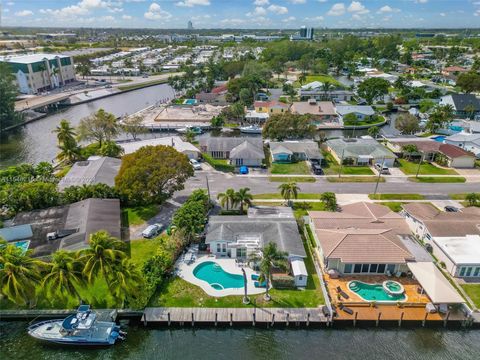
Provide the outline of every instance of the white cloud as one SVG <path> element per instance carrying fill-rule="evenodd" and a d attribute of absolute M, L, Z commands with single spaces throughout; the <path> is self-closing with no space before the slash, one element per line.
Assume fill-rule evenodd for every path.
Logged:
<path fill-rule="evenodd" d="M 29 10 L 24 10 L 16 12 L 15 11 L 15 16 L 21 17 L 25 17 L 33 15 L 33 12 Z"/>
<path fill-rule="evenodd" d="M 440 16 L 445 17 L 446 15 L 446 14 L 442 12 L 442 13 L 439 14 Z"/>
<path fill-rule="evenodd" d="M 115 18 L 114 17 L 109 15 L 110 16 L 104 16 L 99 19 L 103 22 L 111 22 L 115 21 Z"/>
<path fill-rule="evenodd" d="M 296 20 L 297 19 L 293 16 L 290 16 L 286 18 L 281 20 L 282 22 L 286 23 L 291 22 Z"/>
<path fill-rule="evenodd" d="M 6 6 L 13 6 L 15 3 L 12 1 L 8 2 L 7 1 Z"/>
<path fill-rule="evenodd" d="M 365 7 L 361 2 L 357 1 L 352 1 L 347 10 L 349 12 L 357 14 L 364 14 L 369 13 L 369 10 L 365 8 Z"/>
<path fill-rule="evenodd" d="M 324 20 L 324 17 L 322 16 L 317 16 L 315 17 L 311 17 L 313 18 L 307 17 L 304 19 L 306 22 L 319 22 Z"/>
<path fill-rule="evenodd" d="M 327 13 L 327 15 L 334 16 L 340 16 L 344 14 L 345 14 L 346 8 L 344 3 L 335 3 Z"/>
<path fill-rule="evenodd" d="M 284 14 L 288 13 L 288 8 L 286 7 L 273 4 L 268 7 L 268 10 L 278 15 Z"/>
<path fill-rule="evenodd" d="M 318 2 L 323 3 L 327 2 L 329 0 L 317 0 Z"/>
<path fill-rule="evenodd" d="M 122 15 L 122 19 L 125 20 L 131 20 L 132 18 L 132 16 L 128 15 Z"/>
<path fill-rule="evenodd" d="M 76 17 L 80 15 L 84 15 L 88 14 L 91 10 L 100 9 L 104 9 L 111 10 L 119 7 L 122 4 L 119 2 L 108 1 L 100 0 L 81 0 L 77 4 L 68 6 L 63 8 L 55 9 L 41 9 L 39 13 L 53 15 L 59 18 L 71 18 Z"/>
<path fill-rule="evenodd" d="M 415 0 L 415 3 L 426 3 L 429 1 L 427 0 Z"/>
<path fill-rule="evenodd" d="M 109 8 L 108 11 L 112 13 L 117 13 L 122 12 L 125 10 L 122 8 Z"/>
<path fill-rule="evenodd" d="M 247 21 L 244 19 L 240 19 L 235 18 L 231 19 L 224 19 L 220 21 L 221 24 L 226 25 L 240 25 L 245 23 Z"/>
<path fill-rule="evenodd" d="M 402 10 L 395 8 L 393 8 L 387 5 L 386 5 L 382 7 L 376 12 L 381 14 L 384 13 L 388 13 L 399 12 Z"/>
<path fill-rule="evenodd" d="M 184 7 L 205 6 L 209 6 L 210 4 L 210 0 L 183 0 L 185 1 L 180 1 L 174 4 L 177 6 Z"/>
<path fill-rule="evenodd" d="M 169 19 L 173 16 L 170 13 L 162 9 L 161 6 L 156 3 L 152 3 L 148 9 L 148 11 L 144 13 L 144 17 L 149 20 L 164 20 Z"/>
<path fill-rule="evenodd" d="M 295 4 L 305 4 L 306 2 L 306 0 L 289 0 L 290 3 Z"/>
<path fill-rule="evenodd" d="M 254 3 L 254 5 L 258 6 L 262 6 L 267 5 L 269 4 L 269 0 L 255 0 Z"/>
<path fill-rule="evenodd" d="M 245 15 L 252 17 L 253 16 L 262 16 L 267 14 L 267 10 L 265 8 L 261 7 L 256 7 L 253 12 L 249 12 Z"/>

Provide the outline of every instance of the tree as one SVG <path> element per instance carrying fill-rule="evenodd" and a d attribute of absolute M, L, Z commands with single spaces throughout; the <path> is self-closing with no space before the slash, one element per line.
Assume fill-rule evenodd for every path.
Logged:
<path fill-rule="evenodd" d="M 325 81 L 322 85 L 323 96 L 323 100 L 329 100 L 330 96 L 329 97 L 329 92 L 334 88 L 332 84 L 328 81 Z"/>
<path fill-rule="evenodd" d="M 11 244 L 4 244 L 0 248 L 0 288 L 1 294 L 16 304 L 21 305 L 27 304 L 30 307 L 34 303 L 36 286 L 42 277 L 41 272 L 45 267 L 45 263 L 39 260 L 30 257 L 31 252 L 29 251 L 24 255 L 21 249 Z"/>
<path fill-rule="evenodd" d="M 349 113 L 344 116 L 343 117 L 343 121 L 345 125 L 356 125 L 358 120 L 358 118 L 356 114 L 354 113 Z"/>
<path fill-rule="evenodd" d="M 195 136 L 196 136 L 195 132 L 191 129 L 188 129 L 186 133 L 185 134 L 185 140 L 188 142 L 193 143 L 195 140 Z"/>
<path fill-rule="evenodd" d="M 96 113 L 81 120 L 77 130 L 78 132 L 78 138 L 81 140 L 93 140 L 99 143 L 100 147 L 104 141 L 109 141 L 119 134 L 120 127 L 114 114 L 109 113 L 102 109 L 99 109 Z"/>
<path fill-rule="evenodd" d="M 144 279 L 141 273 L 135 264 L 129 258 L 124 258 L 115 266 L 109 286 L 110 291 L 114 296 L 118 305 L 124 308 L 125 300 L 129 297 L 135 297 L 139 296 L 144 285 Z"/>
<path fill-rule="evenodd" d="M 336 211 L 338 207 L 335 193 L 331 192 L 325 192 L 321 194 L 320 199 L 324 205 L 326 210 L 329 211 Z"/>
<path fill-rule="evenodd" d="M 123 119 L 122 126 L 123 131 L 128 134 L 131 135 L 133 140 L 137 139 L 138 135 L 143 134 L 147 132 L 147 130 L 143 125 L 143 119 L 142 117 L 137 115 L 138 116 L 128 116 Z"/>
<path fill-rule="evenodd" d="M 252 261 L 259 264 L 260 273 L 259 280 L 260 283 L 265 283 L 266 292 L 264 298 L 266 301 L 270 301 L 271 299 L 269 292 L 271 273 L 272 268 L 276 268 L 284 271 L 288 271 L 288 261 L 287 259 L 288 253 L 278 250 L 276 243 L 269 242 L 261 251 L 261 257 L 257 254 L 253 254 L 250 259 Z"/>
<path fill-rule="evenodd" d="M 287 183 L 282 183 L 278 188 L 280 191 L 282 197 L 289 203 L 292 198 L 293 198 L 297 199 L 300 189 L 295 182 L 289 182 Z"/>
<path fill-rule="evenodd" d="M 244 206 L 251 206 L 252 204 L 253 197 L 251 193 L 249 193 L 250 190 L 247 186 L 246 188 L 242 188 L 238 190 L 238 191 L 235 195 L 237 202 L 240 206 L 240 213 L 242 213 L 243 215 L 244 210 Z"/>
<path fill-rule="evenodd" d="M 474 117 L 476 112 L 476 108 L 473 104 L 469 104 L 464 107 L 464 110 L 467 115 L 469 119 L 473 120 Z"/>
<path fill-rule="evenodd" d="M 1 62 L 0 67 L 0 134 L 3 133 L 3 130 L 18 123 L 22 120 L 20 115 L 15 112 L 15 102 L 17 94 L 17 90 L 11 68 L 9 64 Z"/>
<path fill-rule="evenodd" d="M 419 109 L 421 113 L 426 113 L 435 106 L 435 103 L 433 101 L 428 99 L 423 99 L 425 100 L 421 100 L 419 104 Z"/>
<path fill-rule="evenodd" d="M 295 114 L 288 112 L 280 114 L 272 114 L 265 123 L 262 132 L 264 138 L 281 141 L 287 138 L 312 138 L 316 130 L 315 125 L 312 124 L 308 116 L 304 115 Z"/>
<path fill-rule="evenodd" d="M 224 125 L 225 121 L 224 117 L 223 115 L 220 115 L 212 117 L 211 122 L 211 126 L 215 128 L 220 128 Z"/>
<path fill-rule="evenodd" d="M 237 198 L 236 193 L 234 189 L 230 188 L 231 189 L 227 189 L 224 193 L 219 193 L 216 198 L 220 201 L 220 205 L 228 210 L 236 205 L 237 205 Z"/>
<path fill-rule="evenodd" d="M 177 233 L 179 229 L 183 237 L 189 242 L 194 239 L 194 237 L 203 231 L 207 220 L 207 215 L 210 208 L 210 201 L 205 191 L 201 189 L 194 191 L 187 200 L 176 212 L 171 223 L 177 228 Z M 184 244 L 182 243 L 179 247 L 183 248 Z"/>
<path fill-rule="evenodd" d="M 380 128 L 377 126 L 371 126 L 367 131 L 368 135 L 369 135 L 375 139 L 376 139 L 380 132 Z"/>
<path fill-rule="evenodd" d="M 81 298 L 77 290 L 77 286 L 84 284 L 80 265 L 76 256 L 74 253 L 68 252 L 63 250 L 59 250 L 53 254 L 51 262 L 48 264 L 49 270 L 43 279 L 42 286 L 46 291 L 48 297 L 53 299 L 59 296 L 62 297 L 67 297 L 71 295 L 75 296 L 80 302 Z"/>
<path fill-rule="evenodd" d="M 110 283 L 110 279 L 114 276 L 114 272 L 118 265 L 126 256 L 124 251 L 125 245 L 122 241 L 112 236 L 106 231 L 99 231 L 90 235 L 89 244 L 89 248 L 81 250 L 79 260 L 83 265 L 83 273 L 87 281 L 91 284 L 101 275 L 109 285 Z"/>
<path fill-rule="evenodd" d="M 398 116 L 395 121 L 395 127 L 403 134 L 413 134 L 419 131 L 420 130 L 420 126 L 419 121 L 415 116 L 408 113 L 406 113 Z"/>
<path fill-rule="evenodd" d="M 61 194 L 62 203 L 68 204 L 84 200 L 90 198 L 98 198 L 105 199 L 118 198 L 119 196 L 115 188 L 114 188 L 102 183 L 97 184 L 84 184 L 80 186 L 70 186 L 65 188 Z"/>
<path fill-rule="evenodd" d="M 80 148 L 77 143 L 76 138 L 76 133 L 74 129 L 66 119 L 62 119 L 59 125 L 52 132 L 57 134 L 58 147 L 60 151 L 57 155 L 57 159 L 68 163 L 72 163 L 79 158 L 80 152 Z"/>
<path fill-rule="evenodd" d="M 37 182 L 28 182 L 26 183 L 10 184 L 4 187 L 0 192 L 0 203 L 4 206 L 11 212 L 15 214 L 22 211 L 28 211 L 56 206 L 60 204 L 60 195 L 57 190 L 55 183 Z"/>
<path fill-rule="evenodd" d="M 437 105 L 433 111 L 430 115 L 428 120 L 426 126 L 429 131 L 433 133 L 437 132 L 439 129 L 447 127 L 454 117 L 454 110 L 452 105 L 448 104 L 444 105 Z"/>
<path fill-rule="evenodd" d="M 118 174 L 115 180 L 115 184 L 120 194 L 124 195 L 129 203 L 136 204 L 161 203 L 171 196 L 174 192 L 183 189 L 185 181 L 194 174 L 193 169 L 187 156 L 176 151 L 173 147 L 160 145 L 158 146 L 146 146 L 141 148 L 134 153 L 126 155 L 122 157 L 122 163 Z"/>
<path fill-rule="evenodd" d="M 469 93 L 476 92 L 480 91 L 480 74 L 474 71 L 470 71 L 470 72 L 460 74 L 458 77 L 456 82 L 456 86 L 460 87 L 464 92 Z"/>
<path fill-rule="evenodd" d="M 374 100 L 388 93 L 388 91 L 390 84 L 387 80 L 379 78 L 370 78 L 363 81 L 358 87 L 358 94 L 367 101 L 368 104 L 372 104 Z"/>
<path fill-rule="evenodd" d="M 466 195 L 465 199 L 467 202 L 469 207 L 470 206 L 479 206 L 480 204 L 480 194 L 476 193 L 470 193 Z"/>
<path fill-rule="evenodd" d="M 414 144 L 407 144 L 402 146 L 402 151 L 406 156 L 407 154 L 407 159 L 410 160 L 413 154 L 414 155 L 418 155 L 419 153 L 419 151 L 416 145 Z"/>
<path fill-rule="evenodd" d="M 299 75 L 298 80 L 301 85 L 303 85 L 305 83 L 306 79 L 306 75 L 303 73 Z"/>

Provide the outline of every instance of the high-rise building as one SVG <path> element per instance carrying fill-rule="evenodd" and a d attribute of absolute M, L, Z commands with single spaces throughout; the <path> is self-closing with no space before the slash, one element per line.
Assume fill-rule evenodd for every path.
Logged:
<path fill-rule="evenodd" d="M 188 21 L 187 25 L 187 29 L 190 30 L 194 29 L 193 28 L 193 24 L 192 21 Z"/>
<path fill-rule="evenodd" d="M 290 40 L 313 40 L 314 36 L 314 28 L 303 26 L 300 28 L 299 35 L 294 35 L 290 36 Z"/>

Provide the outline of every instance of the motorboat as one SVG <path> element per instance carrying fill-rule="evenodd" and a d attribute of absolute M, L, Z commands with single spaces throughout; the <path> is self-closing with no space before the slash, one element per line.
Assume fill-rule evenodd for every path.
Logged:
<path fill-rule="evenodd" d="M 202 134 L 203 131 L 202 130 L 200 127 L 192 126 L 185 126 L 187 127 L 178 128 L 176 131 L 182 134 L 185 134 L 191 131 L 192 132 L 197 135 Z"/>
<path fill-rule="evenodd" d="M 246 126 L 240 127 L 240 132 L 244 133 L 253 134 L 261 134 L 262 132 L 262 128 L 256 125 L 249 125 L 251 126 Z"/>
<path fill-rule="evenodd" d="M 121 340 L 125 339 L 126 333 L 120 330 L 120 326 L 115 324 L 115 322 L 101 321 L 97 321 L 97 314 L 91 310 L 89 305 L 81 305 L 77 310 L 75 314 L 69 316 L 64 319 L 47 320 L 36 323 L 28 327 L 28 334 L 38 340 L 49 343 L 77 346 L 109 346 L 115 344 L 117 338 Z"/>

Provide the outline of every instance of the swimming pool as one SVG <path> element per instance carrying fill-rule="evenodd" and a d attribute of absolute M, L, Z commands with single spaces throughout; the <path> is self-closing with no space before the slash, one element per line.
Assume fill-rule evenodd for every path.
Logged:
<path fill-rule="evenodd" d="M 184 100 L 183 104 L 191 105 L 195 105 L 197 101 L 196 99 L 187 99 L 185 100 Z"/>
<path fill-rule="evenodd" d="M 201 280 L 205 281 L 210 284 L 211 287 L 217 290 L 220 290 L 236 288 L 244 288 L 244 283 L 243 276 L 226 272 L 220 265 L 215 262 L 210 261 L 206 261 L 198 265 L 193 271 L 193 275 L 197 278 Z"/>
<path fill-rule="evenodd" d="M 356 280 L 348 282 L 348 288 L 359 296 L 366 301 L 388 302 L 392 302 L 405 301 L 406 298 L 405 294 L 388 294 L 383 288 L 382 284 L 370 284 L 366 283 Z"/>
<path fill-rule="evenodd" d="M 30 244 L 30 240 L 24 240 L 22 241 L 18 241 L 13 243 L 16 247 L 21 249 L 23 254 L 25 254 L 26 253 L 28 249 Z"/>
<path fill-rule="evenodd" d="M 434 139 L 432 140 L 439 142 L 443 142 L 445 140 L 446 136 L 436 136 L 431 138 Z"/>

